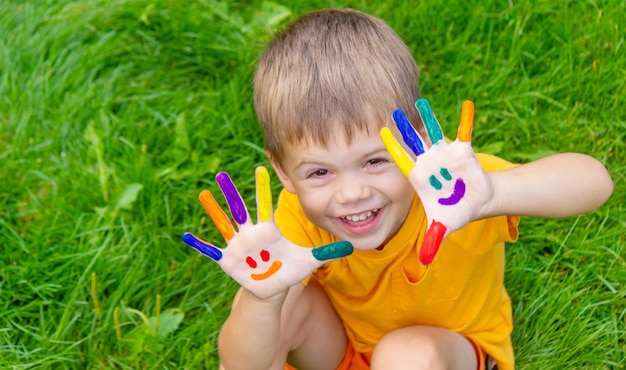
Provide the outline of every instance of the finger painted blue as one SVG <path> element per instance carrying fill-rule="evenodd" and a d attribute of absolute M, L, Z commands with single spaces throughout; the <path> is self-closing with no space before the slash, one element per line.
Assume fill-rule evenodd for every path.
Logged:
<path fill-rule="evenodd" d="M 435 145 L 443 140 L 443 133 L 439 123 L 435 116 L 433 111 L 428 101 L 424 98 L 419 98 L 415 104 L 418 110 L 423 121 L 427 131 L 432 144 Z"/>
<path fill-rule="evenodd" d="M 223 257 L 222 253 L 220 249 L 212 245 L 205 243 L 190 233 L 185 233 L 182 238 L 182 241 L 186 244 L 199 252 L 204 255 L 212 259 L 217 262 Z"/>
<path fill-rule="evenodd" d="M 216 175 L 216 180 L 226 200 L 233 218 L 237 224 L 243 225 L 247 220 L 247 210 L 242 198 L 227 172 L 221 172 Z"/>
<path fill-rule="evenodd" d="M 398 129 L 402 136 L 404 141 L 407 145 L 413 152 L 417 157 L 425 152 L 424 147 L 420 138 L 417 132 L 411 124 L 402 110 L 397 109 L 392 112 L 392 117 Z"/>
<path fill-rule="evenodd" d="M 312 253 L 315 258 L 319 261 L 325 261 L 339 258 L 344 257 L 350 255 L 353 251 L 353 247 L 351 243 L 347 241 L 340 241 L 334 243 L 312 249 Z"/>

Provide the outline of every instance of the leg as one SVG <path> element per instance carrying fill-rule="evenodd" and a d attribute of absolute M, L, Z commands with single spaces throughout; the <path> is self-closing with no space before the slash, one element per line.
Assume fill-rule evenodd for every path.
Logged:
<path fill-rule="evenodd" d="M 424 326 L 413 326 L 396 330 L 385 335 L 376 346 L 373 353 L 371 366 L 372 370 L 381 369 L 458 369 L 477 370 L 477 360 L 473 346 L 469 340 L 460 334 L 443 328 Z"/>
<path fill-rule="evenodd" d="M 281 311 L 281 326 L 279 350 L 271 370 L 283 370 L 287 360 L 299 370 L 334 369 L 339 365 L 344 357 L 348 341 L 344 331 L 343 326 L 326 295 L 318 283 L 312 280 L 306 287 L 300 286 L 292 287 L 284 304 Z M 233 303 L 233 307 L 238 303 L 239 292 Z"/>
<path fill-rule="evenodd" d="M 287 312 L 291 311 L 290 316 L 283 319 L 284 336 L 290 344 L 284 347 L 289 348 L 288 361 L 299 370 L 334 369 L 340 364 L 344 357 L 348 342 L 342 323 L 324 292 L 317 282 L 311 280 L 300 296 L 293 302 L 288 300 L 285 304 Z M 294 306 L 290 309 L 290 305 Z"/>

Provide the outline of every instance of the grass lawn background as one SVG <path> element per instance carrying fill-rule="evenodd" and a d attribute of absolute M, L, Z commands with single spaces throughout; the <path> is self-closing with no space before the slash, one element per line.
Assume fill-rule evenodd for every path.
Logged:
<path fill-rule="evenodd" d="M 613 197 L 600 209 L 580 216 L 556 220 L 523 218 L 519 242 L 508 246 L 506 283 L 513 301 L 515 324 L 513 339 L 519 369 L 610 369 L 626 367 L 626 212 L 624 208 L 626 165 L 626 53 L 625 49 L 626 5 L 624 1 L 509 0 L 451 1 L 291 1 L 286 5 L 270 2 L 130 0 L 0 1 L 0 368 L 118 368 L 217 368 L 216 337 L 237 286 L 215 264 L 183 245 L 179 236 L 190 230 L 210 241 L 222 240 L 196 199 L 202 189 L 217 190 L 213 176 L 220 170 L 228 171 L 252 206 L 254 167 L 269 164 L 263 154 L 262 133 L 252 108 L 251 80 L 255 62 L 272 31 L 307 11 L 330 6 L 357 8 L 386 20 L 409 45 L 421 70 L 421 86 L 449 136 L 455 132 L 463 99 L 473 100 L 476 106 L 475 149 L 522 163 L 556 152 L 575 151 L 591 154 L 607 166 L 616 185 Z"/>

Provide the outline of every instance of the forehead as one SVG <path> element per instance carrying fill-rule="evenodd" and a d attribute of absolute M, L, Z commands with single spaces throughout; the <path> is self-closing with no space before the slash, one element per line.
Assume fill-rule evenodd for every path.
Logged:
<path fill-rule="evenodd" d="M 329 162 L 340 161 L 346 159 L 356 159 L 386 150 L 378 132 L 372 130 L 368 132 L 364 131 L 360 131 L 349 138 L 339 133 L 335 136 L 329 135 L 329 140 L 324 144 L 317 143 L 312 141 L 301 141 L 284 145 L 284 160 L 285 164 L 296 165 L 300 162 Z"/>
<path fill-rule="evenodd" d="M 306 133 L 308 130 L 304 130 L 304 134 L 294 142 L 306 145 L 317 145 L 329 148 L 334 146 L 349 145 L 355 140 L 361 139 L 368 136 L 377 136 L 381 128 L 387 126 L 391 123 L 393 125 L 390 114 L 373 114 L 366 106 L 359 115 L 353 115 L 349 117 L 341 116 L 330 118 L 325 122 L 318 125 L 312 125 L 308 136 Z"/>

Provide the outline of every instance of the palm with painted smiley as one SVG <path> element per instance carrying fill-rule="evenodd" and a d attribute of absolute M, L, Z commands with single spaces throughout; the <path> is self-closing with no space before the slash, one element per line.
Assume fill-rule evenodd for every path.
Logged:
<path fill-rule="evenodd" d="M 256 181 L 257 223 L 253 223 L 242 198 L 228 174 L 224 172 L 217 174 L 216 181 L 226 200 L 233 219 L 237 225 L 237 231 L 226 214 L 220 207 L 210 191 L 205 190 L 200 193 L 199 200 L 215 225 L 227 242 L 227 248 L 222 249 L 204 241 L 190 233 L 185 233 L 182 238 L 183 242 L 214 261 L 230 276 L 243 287 L 259 298 L 268 298 L 283 292 L 291 286 L 298 283 L 327 261 L 343 257 L 352 253 L 353 248 L 349 242 L 343 241 L 316 248 L 306 248 L 295 245 L 283 237 L 273 219 L 272 199 L 268 170 L 264 167 L 257 167 L 255 174 Z"/>
<path fill-rule="evenodd" d="M 483 170 L 475 155 L 471 146 L 471 137 L 473 125 L 474 106 L 472 102 L 466 100 L 462 106 L 461 118 L 456 140 L 450 143 L 446 142 L 439 124 L 427 100 L 421 97 L 415 104 L 426 129 L 431 146 L 427 147 L 426 142 L 417 132 L 400 109 L 393 112 L 393 119 L 405 143 L 416 157 L 415 162 L 400 145 L 389 128 L 383 128 L 380 133 L 384 143 L 394 160 L 415 189 L 424 207 L 428 220 L 428 227 L 420 251 L 420 261 L 427 265 L 432 262 L 444 238 L 476 218 L 482 208 L 488 204 L 493 194 L 493 187 L 489 178 Z"/>

